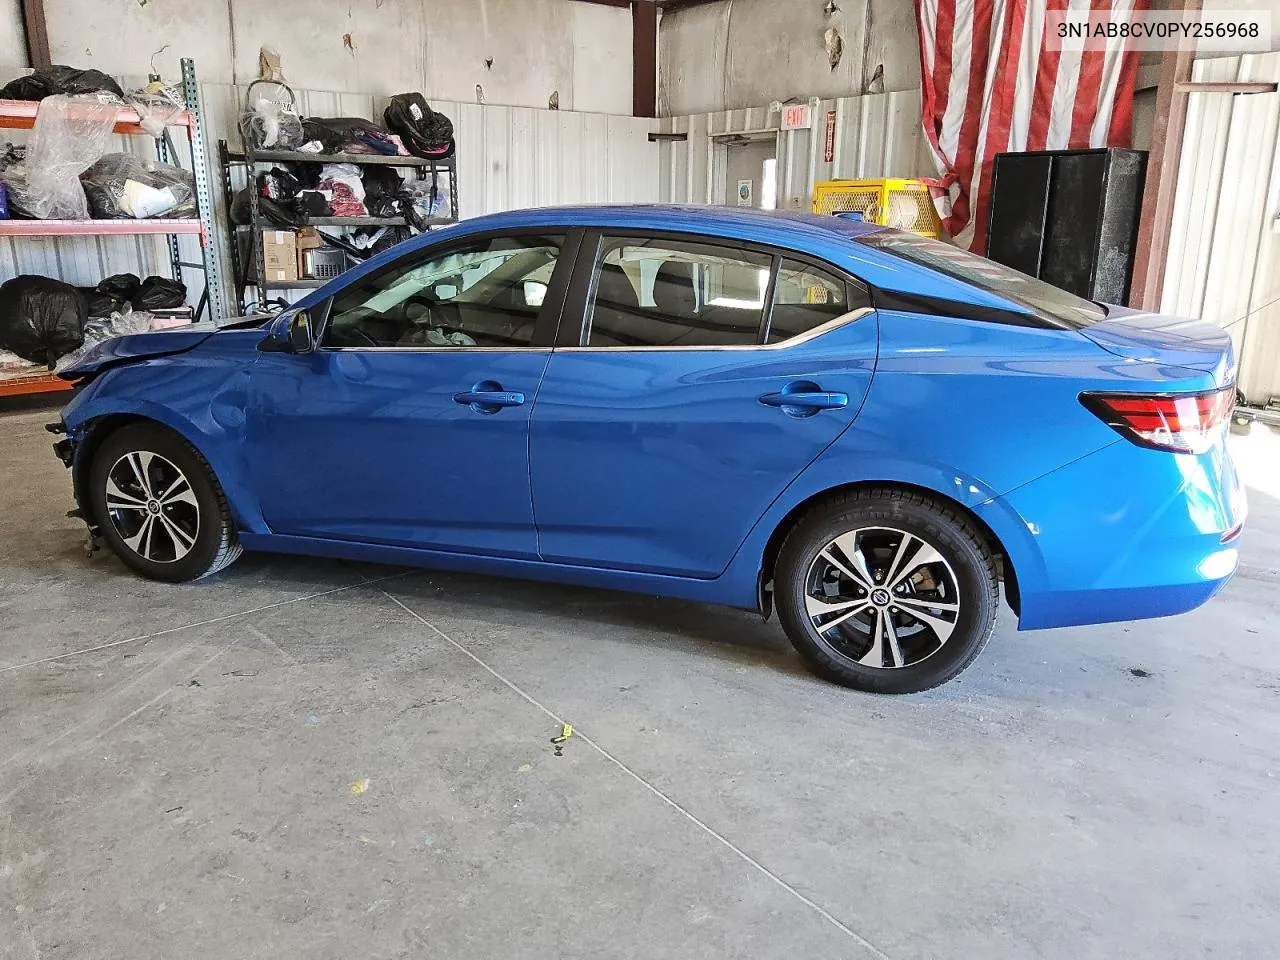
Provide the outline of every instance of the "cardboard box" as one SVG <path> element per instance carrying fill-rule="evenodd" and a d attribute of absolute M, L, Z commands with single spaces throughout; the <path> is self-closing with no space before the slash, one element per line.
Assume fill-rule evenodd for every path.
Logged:
<path fill-rule="evenodd" d="M 293 281 L 299 279 L 298 266 L 297 237 L 293 231 L 264 231 L 263 236 L 264 259 L 266 278 L 266 282 L 282 282 Z"/>
<path fill-rule="evenodd" d="M 324 242 L 316 228 L 312 227 L 304 227 L 296 233 L 297 263 L 297 277 L 302 278 L 309 276 L 306 267 L 306 251 L 324 246 Z"/>

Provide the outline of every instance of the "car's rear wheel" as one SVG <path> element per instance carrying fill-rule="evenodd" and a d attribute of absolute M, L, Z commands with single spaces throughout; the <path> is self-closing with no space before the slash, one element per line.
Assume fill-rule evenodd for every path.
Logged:
<path fill-rule="evenodd" d="M 944 505 L 914 492 L 888 488 L 855 491 L 823 502 L 802 517 L 785 538 L 775 571 L 774 590 L 781 623 L 798 651 L 819 675 L 844 685 L 871 692 L 908 693 L 926 690 L 954 678 L 977 657 L 993 632 L 998 606 L 998 586 L 993 555 L 982 536 L 965 517 Z"/>
<path fill-rule="evenodd" d="M 179 435 L 157 424 L 137 423 L 116 430 L 101 443 L 90 466 L 89 487 L 92 511 L 102 536 L 124 563 L 148 578 L 172 582 L 192 581 L 223 569 L 239 556 L 241 549 L 223 492 L 204 458 Z"/>

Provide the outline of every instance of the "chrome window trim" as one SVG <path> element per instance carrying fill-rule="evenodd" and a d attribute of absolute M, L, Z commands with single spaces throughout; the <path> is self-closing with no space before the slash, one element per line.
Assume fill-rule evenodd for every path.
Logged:
<path fill-rule="evenodd" d="M 460 352 L 549 353 L 555 348 L 549 346 L 529 347 L 443 346 L 415 347 L 377 347 L 373 346 L 345 347 L 330 347 L 319 347 L 315 352 L 328 353 L 355 352 L 386 353 L 456 353 Z"/>
<path fill-rule="evenodd" d="M 666 351 L 744 351 L 761 350 L 774 351 L 787 349 L 802 344 L 842 326 L 856 321 L 876 312 L 872 307 L 859 307 L 789 339 L 770 344 L 706 345 L 576 346 L 562 346 L 554 348 L 559 352 L 607 352 L 630 351 L 643 352 Z"/>

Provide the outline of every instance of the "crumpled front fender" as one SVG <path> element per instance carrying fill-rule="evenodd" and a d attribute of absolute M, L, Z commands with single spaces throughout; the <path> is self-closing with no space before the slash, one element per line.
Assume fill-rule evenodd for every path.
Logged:
<path fill-rule="evenodd" d="M 180 328 L 125 335 L 102 341 L 57 374 L 63 379 L 78 380 L 95 375 L 110 367 L 142 359 L 183 353 L 201 344 L 217 331 L 217 327 L 211 323 L 186 326 Z"/>

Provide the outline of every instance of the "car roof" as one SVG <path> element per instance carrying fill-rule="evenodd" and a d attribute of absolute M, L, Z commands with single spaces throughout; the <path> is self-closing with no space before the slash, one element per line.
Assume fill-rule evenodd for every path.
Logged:
<path fill-rule="evenodd" d="M 879 225 L 849 218 L 787 210 L 768 211 L 752 208 L 659 204 L 614 205 L 580 205 L 523 209 L 471 218 L 464 222 L 475 229 L 509 229 L 554 225 L 608 229 L 667 229 L 675 231 L 737 234 L 747 229 L 757 241 L 785 243 L 788 239 L 854 239 L 886 228 Z"/>

